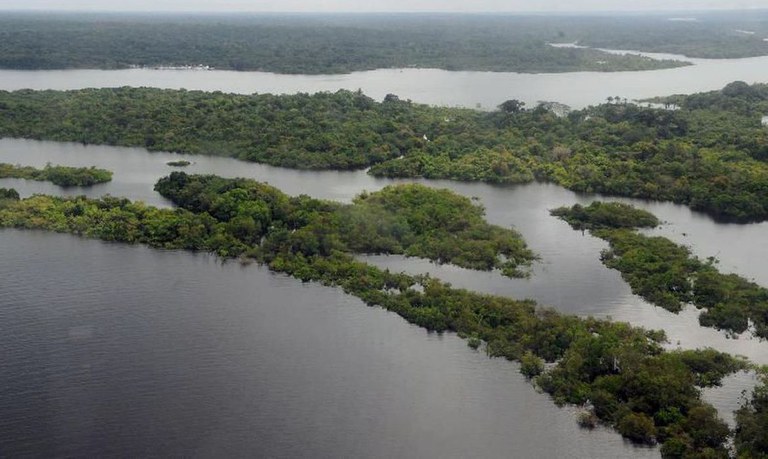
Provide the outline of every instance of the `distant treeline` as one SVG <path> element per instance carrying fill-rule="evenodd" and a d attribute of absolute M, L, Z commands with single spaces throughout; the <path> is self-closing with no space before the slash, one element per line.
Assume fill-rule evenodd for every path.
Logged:
<path fill-rule="evenodd" d="M 196 176 L 176 172 L 158 182 L 155 189 L 180 207 L 176 209 L 159 209 L 117 198 L 54 197 L 38 195 L 24 200 L 8 199 L 0 202 L 0 227 L 33 228 L 78 234 L 101 239 L 171 248 L 213 251 L 223 256 L 246 256 L 302 280 L 336 286 L 372 305 L 383 307 L 428 330 L 456 332 L 475 348 L 484 342 L 487 354 L 521 362 L 520 371 L 554 398 L 555 403 L 584 405 L 590 418 L 613 427 L 631 442 L 660 445 L 664 457 L 727 457 L 729 429 L 713 407 L 702 401 L 700 388 L 719 385 L 724 376 L 752 367 L 745 361 L 711 349 L 668 351 L 663 348 L 664 334 L 610 321 L 564 315 L 523 301 L 460 290 L 428 277 L 391 273 L 356 260 L 353 255 L 373 250 L 391 253 L 420 246 L 417 255 L 483 269 L 489 266 L 469 258 L 486 253 L 498 261 L 509 241 L 524 260 L 530 257 L 512 234 L 491 228 L 469 201 L 450 192 L 430 189 L 417 185 L 394 186 L 375 193 L 361 195 L 350 206 L 302 197 L 288 197 L 272 187 L 249 180 Z M 764 424 L 755 411 L 745 409 L 743 416 L 758 433 Z M 741 437 L 754 443 L 755 435 Z"/>
<path fill-rule="evenodd" d="M 761 117 L 768 112 L 768 86 L 733 82 L 720 91 L 657 100 L 677 109 L 651 108 L 629 103 L 617 95 L 606 103 L 559 117 L 544 105 L 527 109 L 522 103 L 512 100 L 502 103 L 496 112 L 417 105 L 390 94 L 380 103 L 358 92 L 281 95 L 241 95 L 141 88 L 91 89 L 72 91 L 0 91 L 0 136 L 143 147 L 154 150 L 230 156 L 285 167 L 319 169 L 355 169 L 371 166 L 371 175 L 391 177 L 422 177 L 498 183 L 519 183 L 537 180 L 554 182 L 576 191 L 673 201 L 728 221 L 760 221 L 768 219 L 768 128 L 761 125 Z"/>
<path fill-rule="evenodd" d="M 112 69 L 134 66 L 201 65 L 230 70 L 255 70 L 295 74 L 345 73 L 382 68 L 437 68 L 449 70 L 541 72 L 646 70 L 689 65 L 680 61 L 654 60 L 636 55 L 618 55 L 590 49 L 551 48 L 547 43 L 578 40 L 590 27 L 576 19 L 568 20 L 531 17 L 508 17 L 445 15 L 339 15 L 335 16 L 277 15 L 235 17 L 226 15 L 202 16 L 60 15 L 4 14 L 0 21 L 0 68 L 25 69 L 97 68 Z M 628 25 L 641 34 L 643 30 L 630 21 L 617 26 L 610 20 L 603 20 L 599 27 L 619 31 Z"/>

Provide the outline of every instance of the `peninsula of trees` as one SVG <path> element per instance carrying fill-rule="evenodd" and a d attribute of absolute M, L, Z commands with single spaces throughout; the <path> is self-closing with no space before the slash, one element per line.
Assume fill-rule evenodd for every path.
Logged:
<path fill-rule="evenodd" d="M 719 91 L 664 99 L 664 103 L 678 110 L 644 107 L 611 97 L 608 103 L 559 117 L 543 105 L 528 110 L 517 100 L 503 102 L 495 112 L 418 105 L 389 94 L 381 103 L 358 92 L 343 91 L 310 95 L 241 95 L 141 88 L 93 89 L 74 91 L 0 91 L 0 136 L 143 147 L 154 150 L 229 156 L 286 167 L 348 169 L 371 167 L 370 173 L 377 176 L 442 178 L 499 183 L 517 183 L 538 180 L 554 182 L 573 190 L 678 202 L 726 221 L 760 221 L 768 219 L 768 127 L 760 125 L 762 116 L 768 112 L 768 86 L 734 82 Z"/>
<path fill-rule="evenodd" d="M 714 350 L 667 351 L 663 347 L 664 335 L 621 323 L 563 315 L 530 302 L 479 294 L 455 288 L 429 277 L 394 274 L 355 260 L 354 253 L 377 251 L 394 253 L 418 247 L 418 255 L 485 270 L 493 265 L 512 243 L 520 252 L 520 242 L 509 233 L 504 243 L 504 230 L 494 229 L 482 220 L 481 211 L 453 193 L 414 185 L 388 187 L 383 191 L 360 196 L 349 206 L 304 197 L 288 197 L 272 187 L 249 180 L 194 176 L 176 172 L 158 182 L 155 189 L 180 207 L 176 209 L 159 209 L 117 198 L 53 197 L 40 195 L 22 200 L 8 199 L 0 202 L 0 227 L 44 229 L 127 243 L 144 243 L 157 247 L 213 251 L 223 256 L 246 256 L 302 280 L 338 286 L 368 303 L 390 309 L 413 323 L 434 331 L 453 331 L 484 345 L 489 354 L 521 362 L 521 372 L 561 404 L 589 405 L 593 417 L 613 427 L 631 441 L 648 444 L 660 443 L 663 456 L 727 457 L 728 426 L 718 418 L 715 409 L 701 400 L 700 388 L 719 384 L 723 376 L 748 368 L 749 363 Z M 458 252 L 444 252 L 444 237 Z"/>
<path fill-rule="evenodd" d="M 714 259 L 703 261 L 691 254 L 688 248 L 677 244 L 664 237 L 651 237 L 638 233 L 635 228 L 658 226 L 658 220 L 651 214 L 624 204 L 594 202 L 586 207 L 577 204 L 569 208 L 559 208 L 550 212 L 567 222 L 576 229 L 587 229 L 595 236 L 607 241 L 611 247 L 600 255 L 605 266 L 618 270 L 631 287 L 633 292 L 651 303 L 673 312 L 678 312 L 688 303 L 705 310 L 699 317 L 700 325 L 713 327 L 733 333 L 744 333 L 752 323 L 754 336 L 768 340 L 768 290 L 735 274 L 722 274 L 715 267 Z"/>
<path fill-rule="evenodd" d="M 47 164 L 43 169 L 36 168 L 29 166 L 22 166 L 3 163 L 0 163 L 0 178 L 19 178 L 40 181 L 49 181 L 62 187 L 81 186 L 85 187 L 108 182 L 112 180 L 112 172 L 107 170 L 93 167 L 73 167 Z"/>

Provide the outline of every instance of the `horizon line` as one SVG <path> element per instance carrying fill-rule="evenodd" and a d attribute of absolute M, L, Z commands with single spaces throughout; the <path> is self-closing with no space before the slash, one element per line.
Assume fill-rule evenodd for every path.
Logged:
<path fill-rule="evenodd" d="M 142 10 L 100 9 L 32 8 L 0 9 L 0 13 L 82 13 L 97 14 L 101 13 L 166 14 L 302 14 L 456 14 L 504 14 L 508 15 L 521 14 L 576 14 L 580 15 L 591 14 L 635 14 L 639 13 L 656 14 L 667 14 L 680 13 L 689 14 L 717 12 L 741 12 L 768 11 L 768 7 L 757 6 L 755 7 L 736 8 L 722 7 L 707 7 L 688 10 L 672 9 L 634 9 L 612 10 L 608 9 L 580 10 L 455 10 L 451 11 L 429 10 L 373 10 L 369 11 L 351 10 L 286 10 L 282 11 L 262 10 L 218 10 L 194 9 L 186 10 Z"/>

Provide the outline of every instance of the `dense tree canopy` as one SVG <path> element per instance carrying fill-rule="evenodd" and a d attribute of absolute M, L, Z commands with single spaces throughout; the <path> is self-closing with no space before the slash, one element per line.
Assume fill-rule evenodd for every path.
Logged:
<path fill-rule="evenodd" d="M 733 83 L 720 91 L 665 99 L 661 102 L 678 106 L 678 110 L 644 107 L 619 101 L 558 116 L 544 104 L 532 109 L 488 112 L 414 104 L 390 94 L 380 103 L 358 92 L 282 95 L 240 95 L 140 88 L 94 89 L 75 91 L 0 91 L 0 136 L 5 136 L 145 147 L 149 149 L 230 156 L 284 167 L 350 169 L 372 166 L 369 173 L 377 176 L 442 178 L 497 183 L 520 183 L 535 180 L 551 181 L 573 190 L 679 202 L 723 220 L 760 221 L 768 218 L 768 128 L 761 125 L 761 116 L 768 112 L 768 86 Z"/>
<path fill-rule="evenodd" d="M 177 172 L 157 182 L 156 190 L 183 208 L 196 212 L 205 212 L 228 224 L 233 234 L 254 244 L 269 232 L 282 228 L 286 233 L 286 243 L 299 244 L 306 253 L 328 255 L 336 250 L 347 252 L 405 254 L 482 270 L 500 269 L 507 276 L 524 276 L 524 269 L 536 258 L 515 231 L 484 223 L 484 210 L 466 198 L 445 190 L 435 190 L 419 185 L 390 186 L 378 192 L 357 197 L 351 205 L 343 205 L 302 197 L 290 199 L 275 189 L 251 180 L 227 180 L 212 176 L 192 176 Z M 269 202 L 268 208 L 251 201 Z"/>
<path fill-rule="evenodd" d="M 423 134 L 441 128 L 454 131 L 478 116 L 475 111 L 450 109 L 434 109 L 397 100 L 379 104 L 359 92 L 342 91 L 312 95 L 304 94 L 278 96 L 266 94 L 253 96 L 142 88 L 120 88 L 116 89 L 89 89 L 78 91 L 38 91 L 0 92 L 0 135 L 76 142 L 144 147 L 155 150 L 227 156 L 287 167 L 313 169 L 325 168 L 342 169 L 360 168 L 397 157 L 424 143 Z M 447 117 L 454 118 L 457 128 L 444 121 Z M 461 145 L 462 150 L 470 149 L 469 145 Z"/>
<path fill-rule="evenodd" d="M 651 213 L 624 203 L 595 201 L 586 207 L 576 204 L 569 208 L 562 207 L 551 211 L 552 215 L 560 218 L 569 223 L 573 228 L 578 229 L 623 228 L 652 228 L 659 225 L 659 220 Z"/>

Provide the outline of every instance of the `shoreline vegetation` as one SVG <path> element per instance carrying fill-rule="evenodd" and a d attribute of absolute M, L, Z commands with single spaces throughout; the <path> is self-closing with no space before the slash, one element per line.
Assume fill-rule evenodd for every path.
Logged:
<path fill-rule="evenodd" d="M 577 230 L 588 230 L 592 235 L 608 242 L 610 247 L 601 253 L 600 259 L 607 267 L 618 270 L 633 292 L 653 304 L 674 313 L 680 312 L 687 303 L 703 310 L 698 319 L 702 326 L 712 327 L 736 335 L 749 330 L 755 337 L 768 340 L 768 290 L 735 274 L 722 274 L 717 269 L 714 257 L 704 261 L 693 255 L 687 247 L 676 244 L 666 238 L 646 236 L 635 231 L 640 228 L 654 228 L 660 223 L 652 214 L 625 204 L 595 201 L 588 206 L 575 205 L 552 210 L 551 214 L 560 218 Z"/>
<path fill-rule="evenodd" d="M 511 242 L 520 251 L 521 240 L 501 229 L 494 230 L 482 219 L 482 210 L 466 199 L 446 190 L 434 190 L 418 185 L 391 186 L 374 193 L 360 195 L 350 206 L 303 197 L 289 197 L 273 187 L 250 180 L 191 175 L 177 171 L 159 181 L 154 189 L 177 205 L 177 209 L 159 209 L 120 198 L 55 197 L 40 195 L 21 200 L 10 198 L 0 202 L 0 227 L 41 229 L 124 243 L 143 243 L 160 248 L 212 251 L 223 257 L 246 257 L 301 280 L 339 287 L 370 305 L 391 310 L 412 323 L 435 332 L 456 332 L 476 348 L 482 345 L 489 355 L 520 362 L 520 372 L 560 404 L 582 405 L 596 421 L 613 427 L 624 437 L 638 444 L 659 444 L 664 457 L 728 457 L 727 439 L 731 433 L 714 408 L 701 400 L 701 388 L 719 385 L 724 376 L 753 367 L 747 361 L 713 350 L 664 350 L 664 333 L 610 321 L 564 315 L 534 303 L 456 289 L 427 275 L 413 276 L 392 273 L 355 260 L 354 253 L 408 251 L 418 246 L 418 255 L 435 260 L 444 260 L 478 269 L 488 269 L 490 258 L 479 264 L 466 253 L 446 253 L 442 250 L 455 247 L 490 254 L 495 261 Z M 499 231 L 506 234 L 507 243 L 499 244 Z M 754 419 L 753 412 L 745 411 L 744 418 Z"/>
<path fill-rule="evenodd" d="M 73 167 L 47 164 L 43 169 L 40 169 L 29 166 L 23 166 L 4 163 L 0 163 L 0 178 L 18 178 L 39 181 L 49 181 L 56 185 L 63 187 L 71 187 L 76 186 L 83 187 L 87 187 L 111 181 L 113 173 L 107 170 L 94 167 Z"/>
<path fill-rule="evenodd" d="M 493 112 L 415 104 L 389 94 L 380 103 L 357 91 L 287 95 L 243 95 L 143 88 L 90 89 L 70 91 L 0 91 L 0 136 L 140 147 L 150 150 L 225 156 L 289 168 L 351 170 L 369 168 L 369 173 L 377 177 L 447 179 L 505 184 L 539 181 L 553 182 L 571 190 L 676 202 L 723 221 L 750 222 L 768 220 L 768 130 L 760 121 L 768 111 L 768 85 L 733 82 L 719 91 L 665 98 L 664 103 L 677 106 L 676 110 L 640 106 L 617 97 L 609 97 L 607 103 L 566 114 L 546 103 L 529 109 L 517 100 L 505 101 Z"/>

